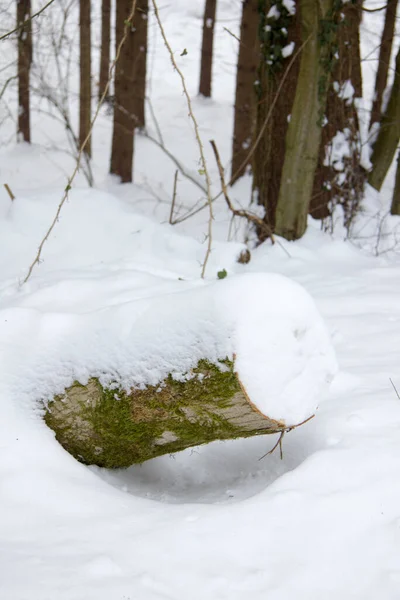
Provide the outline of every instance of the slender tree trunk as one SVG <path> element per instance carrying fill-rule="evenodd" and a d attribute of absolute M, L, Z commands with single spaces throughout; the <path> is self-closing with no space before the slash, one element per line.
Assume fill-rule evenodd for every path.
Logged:
<path fill-rule="evenodd" d="M 134 39 L 133 86 L 133 114 L 135 121 L 135 126 L 142 130 L 145 126 L 145 106 L 146 84 L 147 49 L 148 27 L 148 0 L 138 0 L 136 10 L 134 21 Z"/>
<path fill-rule="evenodd" d="M 110 31 L 111 9 L 111 0 L 102 0 L 101 17 L 101 48 L 100 61 L 99 84 L 99 98 L 101 98 L 107 85 L 109 75 L 110 63 Z"/>
<path fill-rule="evenodd" d="M 91 4 L 90 0 L 80 0 L 80 114 L 79 137 L 79 141 L 81 148 L 90 131 L 91 115 Z M 91 155 L 91 141 L 90 137 L 86 143 L 84 151 L 89 158 Z"/>
<path fill-rule="evenodd" d="M 325 108 L 329 76 L 327 69 L 327 58 L 331 51 L 331 42 L 323 36 L 322 26 L 333 20 L 331 0 L 301 0 L 301 11 L 302 37 L 304 43 L 296 92 L 286 137 L 286 149 L 276 213 L 276 233 L 290 240 L 299 239 L 305 233 L 315 173 L 318 159 L 321 136 L 321 121 Z"/>
<path fill-rule="evenodd" d="M 27 24 L 21 28 L 18 37 L 18 141 L 22 140 L 29 143 L 31 141 L 30 122 L 30 68 L 32 60 L 32 30 L 30 18 L 31 14 L 31 0 L 17 0 L 17 26 L 20 27 L 22 23 L 28 20 Z"/>
<path fill-rule="evenodd" d="M 400 215 L 400 153 L 397 159 L 397 165 L 395 183 L 392 199 L 391 208 L 391 215 Z"/>
<path fill-rule="evenodd" d="M 135 121 L 133 117 L 134 104 L 133 83 L 134 39 L 134 31 L 133 26 L 129 28 L 126 40 L 121 49 L 120 57 L 116 64 L 115 77 L 115 95 L 113 128 L 112 147 L 110 173 L 118 175 L 123 183 L 132 181 L 132 169 L 134 146 L 134 139 Z M 125 21 L 129 16 L 132 5 L 131 0 L 118 0 L 116 4 L 116 46 L 118 46 L 124 34 Z"/>
<path fill-rule="evenodd" d="M 206 97 L 211 97 L 212 79 L 213 43 L 214 41 L 214 30 L 217 0 L 206 0 L 203 22 L 203 34 L 202 43 L 201 62 L 200 77 L 199 94 L 200 94 Z"/>
<path fill-rule="evenodd" d="M 259 62 L 259 47 L 260 43 L 258 39 L 259 13 L 259 0 L 242 0 L 242 14 L 239 51 L 237 69 L 234 126 L 232 157 L 232 178 L 233 182 L 244 175 L 248 164 L 246 160 L 252 140 L 255 123 L 255 111 L 256 103 L 255 84 L 257 76 L 257 66 Z"/>
<path fill-rule="evenodd" d="M 391 165 L 396 152 L 400 137 L 400 49 L 396 58 L 395 77 L 387 108 L 382 118 L 377 139 L 374 145 L 371 161 L 373 165 L 368 180 L 371 186 L 380 191 L 387 173 Z"/>
<path fill-rule="evenodd" d="M 272 232 L 275 226 L 275 216 L 286 149 L 286 136 L 297 85 L 300 65 L 300 56 L 288 67 L 301 44 L 300 3 L 296 2 L 294 14 L 289 13 L 283 4 L 279 6 L 279 18 L 268 16 L 274 3 L 268 0 L 259 7 L 260 24 L 259 29 L 261 48 L 257 91 L 258 97 L 256 135 L 263 130 L 254 158 L 254 190 L 257 201 L 266 210 L 264 219 Z M 260 242 L 265 238 L 265 232 L 258 231 Z"/>
<path fill-rule="evenodd" d="M 360 142 L 356 99 L 362 97 L 362 83 L 359 30 L 361 19 L 361 0 L 356 0 L 344 4 L 341 10 L 342 17 L 338 24 L 337 51 L 338 55 L 329 87 L 325 114 L 326 118 L 322 130 L 320 150 L 309 213 L 315 218 L 324 219 L 331 214 L 332 205 L 341 204 L 344 210 L 346 226 L 350 224 L 362 195 L 365 176 L 360 166 Z"/>
<path fill-rule="evenodd" d="M 375 91 L 370 120 L 370 130 L 374 123 L 379 123 L 381 116 L 382 98 L 387 85 L 388 74 L 389 70 L 396 20 L 396 13 L 398 0 L 387 0 L 384 28 L 382 32 L 378 66 L 375 83 Z"/>

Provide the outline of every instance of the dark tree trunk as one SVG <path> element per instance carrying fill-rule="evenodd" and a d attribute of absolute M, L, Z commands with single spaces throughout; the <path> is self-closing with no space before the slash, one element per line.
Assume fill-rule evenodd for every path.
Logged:
<path fill-rule="evenodd" d="M 118 175 L 123 183 L 132 181 L 132 169 L 134 146 L 134 139 L 135 121 L 133 117 L 134 104 L 133 85 L 134 35 L 134 28 L 130 26 L 118 60 L 116 64 L 115 77 L 115 89 L 114 112 L 112 146 L 110 173 Z M 116 47 L 118 47 L 124 35 L 125 22 L 129 16 L 132 5 L 131 0 L 118 0 L 116 4 Z"/>
<path fill-rule="evenodd" d="M 90 131 L 91 117 L 91 4 L 90 0 L 80 0 L 80 110 L 79 133 L 79 141 L 80 147 L 82 147 Z M 89 158 L 91 155 L 91 141 L 90 136 L 85 145 L 84 151 Z"/>
<path fill-rule="evenodd" d="M 365 176 L 360 167 L 360 144 L 358 120 L 355 100 L 362 97 L 362 83 L 359 30 L 361 21 L 361 0 L 344 3 L 341 12 L 343 17 L 338 26 L 337 45 L 338 58 L 333 69 L 333 73 L 329 86 L 325 113 L 326 119 L 322 131 L 320 150 L 310 207 L 310 213 L 314 218 L 323 219 L 330 215 L 333 204 L 342 204 L 345 215 L 345 224 L 349 225 L 361 198 Z M 337 160 L 338 143 L 345 142 L 349 155 Z M 352 93 L 349 82 L 353 89 Z"/>
<path fill-rule="evenodd" d="M 271 1 L 267 0 L 259 14 L 260 24 L 259 28 L 261 45 L 259 75 L 256 135 L 263 129 L 263 133 L 254 156 L 254 189 L 258 204 L 264 207 L 265 211 L 264 220 L 272 231 L 275 225 L 275 215 L 281 181 L 281 176 L 286 150 L 286 135 L 291 114 L 297 85 L 300 65 L 300 54 L 288 71 L 289 65 L 301 43 L 301 31 L 299 2 L 296 2 L 296 13 L 292 15 L 282 6 L 279 19 L 266 17 L 272 5 Z M 282 53 L 283 48 L 290 48 L 293 43 L 292 53 L 285 57 Z M 260 242 L 265 238 L 265 232 L 258 231 Z M 277 96 L 276 103 L 271 113 L 272 103 Z M 282 85 L 282 79 L 286 76 Z"/>
<path fill-rule="evenodd" d="M 211 97 L 212 79 L 213 43 L 214 39 L 214 30 L 217 0 L 206 0 L 203 22 L 203 32 L 201 58 L 199 94 L 200 94 L 206 97 Z"/>
<path fill-rule="evenodd" d="M 259 42 L 258 38 L 259 14 L 258 9 L 260 0 L 242 0 L 242 14 L 239 51 L 237 69 L 234 126 L 232 157 L 232 183 L 244 175 L 248 164 L 246 160 L 252 140 L 255 124 L 255 106 L 256 102 L 255 85 L 257 74 L 257 66 L 259 62 Z"/>
<path fill-rule="evenodd" d="M 397 0 L 387 0 L 384 28 L 382 32 L 378 66 L 375 83 L 375 91 L 370 120 L 370 129 L 375 123 L 379 123 L 381 116 L 382 100 L 385 89 L 386 89 L 391 56 L 395 28 L 396 18 Z"/>
<path fill-rule="evenodd" d="M 369 174 L 368 181 L 373 188 L 380 191 L 387 173 L 391 165 L 399 143 L 400 135 L 400 51 L 399 49 L 396 59 L 395 76 L 387 108 L 381 120 L 378 136 L 371 155 L 372 169 Z"/>
<path fill-rule="evenodd" d="M 31 14 L 31 0 L 17 0 L 17 26 L 20 27 L 22 23 L 28 20 L 27 24 L 20 29 L 18 36 L 18 139 L 27 142 L 31 142 L 30 121 L 30 68 L 32 60 L 32 31 L 30 18 Z"/>
<path fill-rule="evenodd" d="M 146 83 L 147 48 L 148 26 L 148 0 L 138 0 L 136 10 L 134 21 L 134 51 L 133 74 L 133 116 L 135 120 L 135 126 L 142 130 L 145 126 L 145 105 Z"/>
<path fill-rule="evenodd" d="M 396 173 L 395 184 L 393 192 L 391 207 L 391 215 L 400 215 L 400 153 L 397 159 L 397 166 Z"/>
<path fill-rule="evenodd" d="M 100 62 L 99 85 L 99 98 L 101 98 L 106 88 L 109 76 L 110 62 L 110 30 L 111 8 L 111 0 L 102 0 L 101 19 L 101 49 Z"/>

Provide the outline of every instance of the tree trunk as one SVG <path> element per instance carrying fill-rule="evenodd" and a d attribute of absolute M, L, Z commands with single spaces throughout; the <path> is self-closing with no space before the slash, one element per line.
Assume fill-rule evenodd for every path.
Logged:
<path fill-rule="evenodd" d="M 396 152 L 400 137 L 400 49 L 396 58 L 395 76 L 387 108 L 382 118 L 377 139 L 374 145 L 371 161 L 373 166 L 368 179 L 369 184 L 378 191 L 380 191 L 387 173 L 391 165 Z"/>
<path fill-rule="evenodd" d="M 397 4 L 398 0 L 387 0 L 384 28 L 382 33 L 379 56 L 378 68 L 375 83 L 375 91 L 370 120 L 370 130 L 374 123 L 379 123 L 381 116 L 381 111 L 383 95 L 386 88 L 390 63 L 395 28 Z"/>
<path fill-rule="evenodd" d="M 30 143 L 31 139 L 30 124 L 30 68 L 32 60 L 32 30 L 30 18 L 31 16 L 31 0 L 17 0 L 17 26 L 20 27 L 22 23 L 28 20 L 27 24 L 20 29 L 18 36 L 18 137 L 18 141 L 22 139 L 24 141 Z"/>
<path fill-rule="evenodd" d="M 123 468 L 155 457 L 180 451 L 190 447 L 214 441 L 282 432 L 288 427 L 282 422 L 276 421 L 261 413 L 251 402 L 236 375 L 232 362 L 224 361 L 228 369 L 223 370 L 203 359 L 193 371 L 193 378 L 183 382 L 168 377 L 161 385 L 132 390 L 128 393 L 118 388 L 104 389 L 97 379 L 92 379 L 84 386 L 76 382 L 61 395 L 56 398 L 46 406 L 45 420 L 48 426 L 55 431 L 57 439 L 65 449 L 81 462 L 108 468 Z"/>
<path fill-rule="evenodd" d="M 101 98 L 106 88 L 109 76 L 110 62 L 110 31 L 111 9 L 111 0 L 102 0 L 101 17 L 101 48 L 100 61 L 99 84 L 99 98 Z"/>
<path fill-rule="evenodd" d="M 138 0 L 134 22 L 134 39 L 133 86 L 133 116 L 135 120 L 135 126 L 143 130 L 145 126 L 145 106 L 146 84 L 147 48 L 148 26 L 148 0 Z"/>
<path fill-rule="evenodd" d="M 91 4 L 90 0 L 80 0 L 80 93 L 80 110 L 79 133 L 79 141 L 80 147 L 82 147 L 90 131 L 91 117 Z M 84 151 L 89 158 L 91 155 L 91 139 L 89 138 L 86 143 Z"/>
<path fill-rule="evenodd" d="M 134 139 L 135 121 L 133 117 L 134 104 L 133 83 L 134 39 L 134 29 L 131 25 L 128 30 L 127 37 L 121 49 L 120 57 L 116 64 L 115 77 L 115 90 L 114 113 L 110 174 L 118 175 L 123 183 L 132 181 L 132 169 L 134 146 Z M 116 4 L 116 48 L 120 43 L 124 34 L 125 21 L 129 16 L 132 4 L 130 0 L 118 0 Z"/>
<path fill-rule="evenodd" d="M 211 97 L 212 77 L 213 46 L 214 38 L 214 30 L 217 0 L 206 0 L 203 22 L 203 32 L 202 43 L 201 60 L 200 77 L 199 94 L 200 94 L 206 97 Z"/>
<path fill-rule="evenodd" d="M 397 166 L 396 173 L 395 184 L 393 192 L 391 207 L 391 215 L 400 215 L 400 153 L 397 159 Z"/>
<path fill-rule="evenodd" d="M 338 57 L 334 66 L 332 79 L 329 87 L 325 114 L 326 118 L 322 130 L 321 142 L 317 169 L 315 175 L 313 191 L 310 206 L 310 213 L 314 218 L 323 219 L 331 215 L 332 205 L 342 204 L 345 215 L 345 223 L 348 227 L 361 199 L 365 176 L 360 167 L 360 155 L 361 151 L 356 103 L 356 99 L 362 97 L 362 83 L 359 30 L 361 19 L 361 0 L 354 0 L 343 5 L 341 12 L 343 16 L 338 25 L 337 47 Z"/>
<path fill-rule="evenodd" d="M 296 90 L 300 65 L 300 56 L 291 64 L 295 52 L 299 49 L 301 41 L 300 15 L 299 13 L 300 3 L 296 2 L 296 12 L 292 15 L 283 4 L 279 6 L 279 18 L 268 15 L 273 3 L 267 0 L 259 10 L 260 23 L 259 32 L 261 45 L 260 62 L 257 91 L 258 95 L 256 137 L 262 129 L 263 133 L 254 156 L 254 189 L 258 204 L 264 207 L 265 211 L 264 219 L 272 232 L 275 225 L 275 216 L 286 149 L 285 139 Z M 259 240 L 265 239 L 265 230 L 258 232 Z"/>
<path fill-rule="evenodd" d="M 260 43 L 258 39 L 259 13 L 258 14 L 259 0 L 243 0 L 239 50 L 237 68 L 236 88 L 232 158 L 232 183 L 244 175 L 249 162 L 246 160 L 252 140 L 255 125 L 256 105 L 255 83 L 257 76 L 257 66 L 259 62 L 259 47 Z"/>
<path fill-rule="evenodd" d="M 331 53 L 330 26 L 333 18 L 330 0 L 302 0 L 301 7 L 302 38 L 304 43 L 301 58 L 300 69 L 290 121 L 286 137 L 286 149 L 276 213 L 275 232 L 289 240 L 299 239 L 304 233 L 306 228 L 321 137 L 321 121 L 325 107 L 329 76 L 327 60 Z M 328 25 L 328 34 L 321 28 Z"/>

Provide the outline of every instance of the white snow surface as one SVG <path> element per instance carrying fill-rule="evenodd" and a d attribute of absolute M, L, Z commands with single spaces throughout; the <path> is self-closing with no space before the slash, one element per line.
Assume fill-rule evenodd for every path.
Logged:
<path fill-rule="evenodd" d="M 293 244 L 282 240 L 253 249 L 249 265 L 236 264 L 246 226 L 230 215 L 223 201 L 214 202 L 213 248 L 205 282 L 198 278 L 204 256 L 208 216 L 205 210 L 171 228 L 160 223 L 168 223 L 175 164 L 146 138 L 138 135 L 135 142 L 134 185 L 122 185 L 107 176 L 112 118 L 103 110 L 94 131 L 93 166 L 96 192 L 74 191 L 30 281 L 19 288 L 73 167 L 63 125 L 43 111 L 44 102 L 32 97 L 33 143 L 15 145 L 16 86 L 11 81 L 1 101 L 1 184 L 8 183 L 17 197 L 13 204 L 0 184 L 0 600 L 290 600 L 399 600 L 400 580 L 400 403 L 389 379 L 399 390 L 400 308 L 399 218 L 388 215 L 394 170 L 389 173 L 380 195 L 369 189 L 349 242 L 336 222 L 334 235 L 324 234 L 311 218 L 305 238 Z M 61 448 L 34 408 L 36 398 L 61 386 L 58 367 L 62 366 L 66 383 L 79 368 L 84 379 L 96 354 L 113 366 L 120 362 L 118 339 L 127 348 L 132 324 L 142 327 L 139 311 L 155 303 L 160 311 L 175 310 L 174 303 L 190 297 L 195 305 L 181 310 L 180 323 L 187 325 L 189 315 L 205 316 L 201 340 L 222 340 L 225 351 L 232 322 L 237 326 L 230 350 L 252 313 L 232 315 L 233 301 L 225 312 L 202 305 L 201 299 L 226 299 L 233 290 L 247 306 L 250 300 L 240 283 L 248 278 L 263 297 L 253 297 L 255 311 L 274 310 L 270 334 L 279 315 L 286 314 L 284 329 L 288 336 L 301 321 L 317 352 L 322 343 L 310 321 L 316 313 L 307 289 L 324 320 L 340 366 L 328 393 L 321 394 L 315 418 L 284 436 L 282 461 L 278 452 L 259 460 L 278 441 L 276 436 L 216 443 L 150 461 L 123 471 L 111 472 L 79 464 Z M 160 12 L 178 64 L 183 70 L 204 141 L 215 139 L 225 166 L 230 157 L 237 42 L 223 27 L 238 35 L 242 0 L 219 0 L 216 24 L 212 100 L 196 98 L 204 0 L 159 0 Z M 150 13 L 148 91 L 166 146 L 198 181 L 199 157 L 180 87 Z M 374 87 L 373 72 L 384 13 L 363 14 L 362 45 L 365 103 L 360 111 L 368 115 Z M 201 204 L 205 195 L 180 174 L 174 219 Z M 251 178 L 244 177 L 230 191 L 233 204 L 247 208 Z M 49 48 L 39 46 L 37 33 L 48 21 L 45 13 L 35 23 L 35 71 Z M 208 143 L 204 144 L 215 194 L 219 192 L 219 177 Z M 76 63 L 72 80 L 71 119 L 77 116 L 78 69 Z M 5 40 L 0 58 L 2 67 L 15 58 L 15 45 Z M 59 89 L 53 62 L 48 62 L 49 91 Z M 9 2 L 9 19 L 2 13 L 1 31 L 12 27 L 16 18 Z M 1 87 L 16 67 L 14 62 L 1 73 Z M 271 285 L 281 295 L 274 299 L 264 290 Z M 75 184 L 81 189 L 87 185 L 81 171 Z M 226 268 L 227 279 L 218 282 L 217 272 Z M 73 32 L 77 32 L 78 14 L 72 13 Z M 158 135 L 148 112 L 149 132 Z M 94 34 L 99 38 L 99 21 L 93 21 Z M 105 358 L 105 347 L 118 353 Z"/>

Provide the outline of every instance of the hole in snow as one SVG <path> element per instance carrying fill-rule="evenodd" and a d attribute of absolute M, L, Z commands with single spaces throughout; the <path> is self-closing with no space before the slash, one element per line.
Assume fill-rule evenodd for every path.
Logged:
<path fill-rule="evenodd" d="M 315 440 L 309 430 L 307 435 L 299 430 L 287 435 L 283 441 L 283 460 L 280 459 L 279 450 L 261 460 L 258 459 L 271 449 L 279 438 L 275 435 L 224 442 L 215 442 L 208 445 L 186 450 L 171 456 L 164 456 L 147 462 L 142 465 L 135 465 L 126 470 L 114 471 L 93 467 L 89 467 L 108 483 L 130 494 L 166 503 L 203 503 L 208 504 L 240 501 L 260 493 L 281 476 L 297 467 L 306 458 L 315 451 Z"/>

